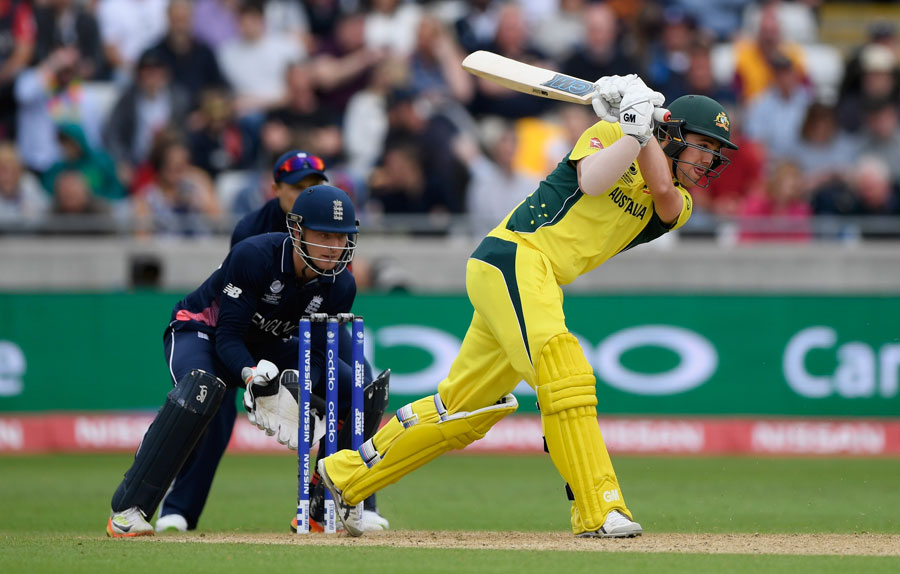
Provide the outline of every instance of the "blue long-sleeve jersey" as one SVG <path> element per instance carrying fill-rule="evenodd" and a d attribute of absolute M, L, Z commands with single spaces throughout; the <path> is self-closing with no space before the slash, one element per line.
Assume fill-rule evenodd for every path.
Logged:
<path fill-rule="evenodd" d="M 281 344 L 295 334 L 301 315 L 316 312 L 332 314 L 350 312 L 356 295 L 356 280 L 348 270 L 332 278 L 320 277 L 303 284 L 296 273 L 292 256 L 292 245 L 288 233 L 267 233 L 246 239 L 235 245 L 222 264 L 203 284 L 177 304 L 173 310 L 171 328 L 196 330 L 214 337 L 216 353 L 228 372 L 223 374 L 239 382 L 241 368 L 256 365 L 258 361 L 255 357 L 264 358 L 266 344 Z M 324 329 L 314 329 L 314 345 L 321 336 L 324 342 Z"/>

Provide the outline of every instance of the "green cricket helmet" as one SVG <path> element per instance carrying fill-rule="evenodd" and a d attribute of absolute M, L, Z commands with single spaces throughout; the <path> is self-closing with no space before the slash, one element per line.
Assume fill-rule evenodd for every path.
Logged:
<path fill-rule="evenodd" d="M 668 107 L 670 114 L 669 120 L 658 125 L 657 137 L 663 145 L 663 150 L 668 157 L 674 160 L 673 169 L 680 169 L 694 182 L 693 178 L 681 167 L 681 163 L 707 170 L 700 180 L 706 179 L 704 184 L 695 181 L 698 187 L 706 188 L 711 180 L 717 178 L 730 162 L 729 158 L 720 151 L 726 148 L 737 150 L 738 146 L 731 142 L 731 124 L 728 114 L 721 104 L 711 98 L 700 95 L 686 95 L 676 99 Z M 720 143 L 722 149 L 713 152 L 713 159 L 709 166 L 683 161 L 679 159 L 684 150 L 689 147 L 708 152 L 712 150 L 687 142 L 683 136 L 687 133 L 694 133 L 709 137 Z"/>

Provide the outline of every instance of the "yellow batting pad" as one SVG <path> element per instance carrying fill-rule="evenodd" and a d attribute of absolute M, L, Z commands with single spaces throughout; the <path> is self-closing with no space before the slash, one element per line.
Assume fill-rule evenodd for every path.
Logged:
<path fill-rule="evenodd" d="M 575 507 L 572 512 L 572 523 L 575 533 L 597 530 L 602 526 L 609 511 L 619 509 L 629 515 L 597 422 L 595 379 L 592 370 L 574 336 L 565 332 L 550 339 L 541 351 L 538 367 L 538 384 L 537 391 L 545 437 L 551 457 L 557 469 L 569 485 L 575 496 Z"/>
<path fill-rule="evenodd" d="M 329 477 L 341 490 L 345 502 L 352 505 L 357 503 L 449 450 L 462 448 L 483 437 L 490 428 L 500 420 L 517 409 L 518 405 L 514 395 L 508 394 L 495 404 L 474 411 L 449 414 L 445 409 L 438 394 L 414 402 L 399 410 L 397 415 L 373 437 L 373 443 L 382 459 L 368 468 L 357 451 L 344 449 L 326 460 Z"/>

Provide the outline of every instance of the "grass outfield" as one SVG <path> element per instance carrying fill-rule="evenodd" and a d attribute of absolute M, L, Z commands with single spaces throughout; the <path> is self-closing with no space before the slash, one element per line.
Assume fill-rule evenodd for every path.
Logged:
<path fill-rule="evenodd" d="M 647 534 L 636 541 L 581 541 L 575 546 L 566 534 L 568 509 L 560 479 L 546 456 L 449 455 L 379 493 L 379 506 L 396 532 L 382 541 L 372 535 L 356 541 L 343 537 L 313 537 L 301 543 L 284 534 L 293 511 L 296 493 L 296 460 L 289 456 L 225 456 L 197 534 L 189 537 L 163 536 L 145 540 L 106 540 L 104 532 L 110 496 L 131 458 L 122 454 L 0 457 L 0 572 L 95 572 L 99 569 L 135 572 L 247 572 L 249 568 L 337 567 L 339 571 L 390 572 L 576 572 L 612 568 L 617 572 L 900 572 L 900 523 L 895 516 L 900 504 L 900 459 L 803 459 L 615 457 L 616 468 L 630 507 Z M 691 538 L 681 547 L 652 545 L 666 538 L 665 533 L 712 536 L 711 546 L 737 532 L 760 535 L 741 538 L 743 546 L 684 553 Z M 566 539 L 565 550 L 524 550 L 548 545 L 506 545 L 500 531 L 551 533 L 535 539 Z M 774 534 L 819 534 L 787 540 L 819 541 L 822 546 L 798 547 L 796 556 L 765 544 Z M 475 537 L 483 542 L 462 544 L 463 531 L 491 531 Z M 899 546 L 895 551 L 864 550 L 870 541 Z M 428 540 L 446 540 L 457 547 L 428 548 Z M 834 548 L 845 541 L 849 552 L 836 552 Z M 437 530 L 461 532 L 433 534 Z M 893 556 L 859 556 L 882 553 Z"/>

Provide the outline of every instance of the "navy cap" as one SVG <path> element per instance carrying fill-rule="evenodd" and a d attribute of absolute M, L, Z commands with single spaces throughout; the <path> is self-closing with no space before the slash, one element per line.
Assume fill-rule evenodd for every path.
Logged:
<path fill-rule="evenodd" d="M 325 166 L 324 161 L 320 158 L 314 155 L 298 150 L 292 150 L 283 154 L 276 160 L 273 170 L 273 178 L 276 183 L 285 183 L 291 185 L 296 184 L 304 178 L 310 175 L 317 175 L 327 181 L 328 179 L 324 172 Z"/>

